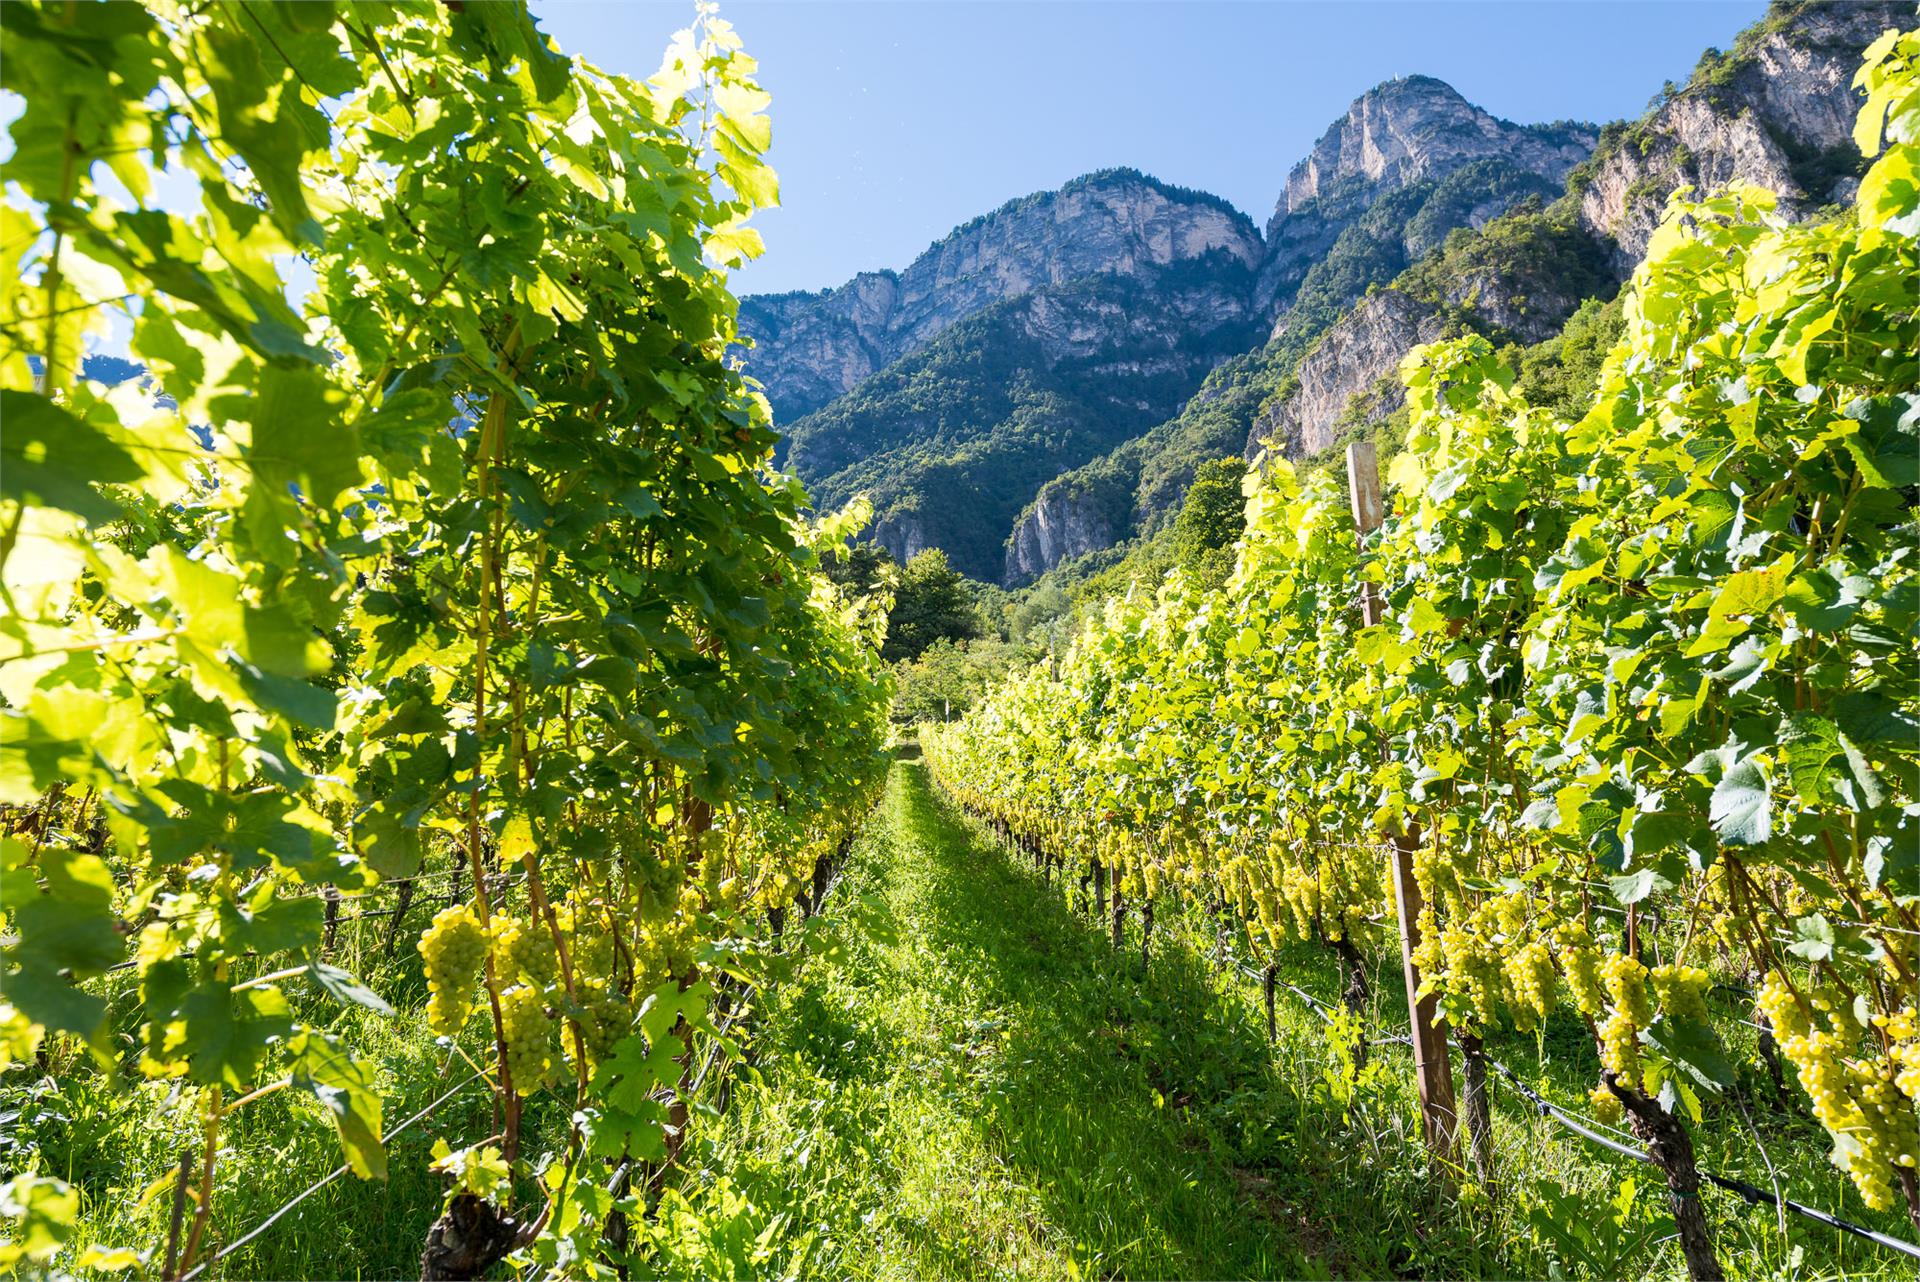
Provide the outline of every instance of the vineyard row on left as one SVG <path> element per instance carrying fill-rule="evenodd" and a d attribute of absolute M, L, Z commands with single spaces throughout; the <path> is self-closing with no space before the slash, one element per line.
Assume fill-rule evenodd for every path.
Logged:
<path fill-rule="evenodd" d="M 10 4 L 3 84 L 20 98 L 0 233 L 11 268 L 0 279 L 0 577 L 2 1066 L 175 1080 L 199 1122 L 187 1219 L 168 1246 L 75 1241 L 85 1188 L 30 1169 L 3 1186 L 15 1230 L 0 1259 L 184 1274 L 206 1257 L 222 1125 L 281 1088 L 311 1095 L 359 1177 L 385 1173 L 377 1074 L 335 1027 L 340 1002 L 383 1005 L 365 985 L 318 967 L 327 897 L 455 863 L 467 892 L 423 936 L 432 1028 L 449 1055 L 477 1050 L 497 1099 L 500 1133 L 439 1163 L 455 1187 L 427 1268 L 472 1273 L 513 1250 L 546 1267 L 591 1268 L 605 1227 L 634 1204 L 603 1187 L 609 1159 L 670 1159 L 686 1132 L 685 1063 L 730 946 L 788 903 L 862 818 L 882 778 L 888 681 L 876 654 L 885 603 L 845 596 L 820 571 L 864 514 L 810 521 L 799 485 L 772 469 L 769 407 L 729 354 L 739 339 L 724 269 L 759 251 L 747 216 L 776 199 L 765 94 L 729 26 L 705 11 L 644 83 L 606 74 L 553 48 L 520 5 L 192 5 Z M 574 1101 L 553 1153 L 521 1152 L 522 1101 L 546 1089 Z M 112 387 L 80 377 L 91 341 L 122 343 L 142 374 Z"/>

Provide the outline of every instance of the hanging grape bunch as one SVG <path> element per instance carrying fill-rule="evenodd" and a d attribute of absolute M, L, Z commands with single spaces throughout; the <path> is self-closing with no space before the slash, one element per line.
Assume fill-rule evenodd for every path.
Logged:
<path fill-rule="evenodd" d="M 468 906 L 461 904 L 440 911 L 418 941 L 418 949 L 424 960 L 430 992 L 428 1011 L 429 1026 L 437 1035 L 450 1036 L 459 1032 L 473 1010 L 473 994 L 487 955 L 487 933 Z"/>

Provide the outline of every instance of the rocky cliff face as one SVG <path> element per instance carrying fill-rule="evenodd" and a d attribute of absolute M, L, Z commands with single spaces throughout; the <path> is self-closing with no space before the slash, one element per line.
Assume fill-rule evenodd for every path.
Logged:
<path fill-rule="evenodd" d="M 788 462 L 821 505 L 834 506 L 863 491 L 876 504 L 875 538 L 897 554 L 939 545 L 965 573 L 996 581 L 1006 573 L 1007 540 L 1020 513 L 1046 482 L 1144 432 L 1176 411 L 1216 363 L 1256 341 L 1259 325 L 1251 303 L 1252 270 L 1240 255 L 1219 249 L 1204 256 L 1133 274 L 1098 274 L 1024 293 L 959 322 L 788 429 Z M 1068 523 L 1027 539 L 1022 555 L 1046 555 L 1112 534 Z"/>
<path fill-rule="evenodd" d="M 1368 407 L 1370 417 L 1385 417 L 1404 401 L 1404 389 L 1390 377 L 1410 350 L 1442 336 L 1444 325 L 1439 310 L 1392 288 L 1368 296 L 1325 334 L 1294 370 L 1298 387 L 1256 418 L 1248 443 L 1249 457 L 1264 449 L 1295 459 L 1315 454 L 1333 444 L 1335 426 L 1355 397 L 1371 393 L 1376 398 Z"/>
<path fill-rule="evenodd" d="M 756 341 L 745 368 L 767 387 L 782 425 L 826 404 L 877 370 L 924 345 L 952 325 L 1002 301 L 1094 274 L 1134 277 L 1211 255 L 1225 255 L 1251 270 L 1261 259 L 1263 244 L 1251 221 L 1214 196 L 1174 188 L 1132 170 L 1119 170 L 1086 176 L 1057 191 L 1028 196 L 956 229 L 901 272 L 866 273 L 845 286 L 824 293 L 751 296 L 741 301 L 741 330 Z"/>
<path fill-rule="evenodd" d="M 903 565 L 914 556 L 935 544 L 929 540 L 920 513 L 910 508 L 897 508 L 878 517 L 871 530 L 871 539 L 889 552 L 895 561 Z"/>
<path fill-rule="evenodd" d="M 1111 546 L 1118 537 L 1098 497 L 1081 487 L 1056 481 L 1042 488 L 1030 506 L 1021 515 L 1007 544 L 1004 581 L 1009 587 L 1025 583 L 1065 561 Z"/>
<path fill-rule="evenodd" d="M 1536 176 L 1557 191 L 1570 171 L 1590 154 L 1598 133 L 1588 126 L 1570 123 L 1524 126 L 1501 120 L 1475 106 L 1442 81 L 1416 75 L 1386 82 L 1361 95 L 1291 171 L 1266 230 L 1267 254 L 1260 277 L 1259 302 L 1282 309 L 1299 289 L 1309 268 L 1328 254 L 1341 233 L 1385 195 L 1424 183 L 1436 183 L 1478 161 L 1497 161 L 1512 171 Z M 1491 200 L 1481 212 L 1481 223 L 1506 206 Z"/>
<path fill-rule="evenodd" d="M 1590 172 L 1576 175 L 1573 184 L 1584 225 L 1613 242 L 1615 267 L 1624 277 L 1640 259 L 1672 192 L 1688 184 L 1704 192 L 1736 181 L 1760 185 L 1778 194 L 1782 215 L 1795 218 L 1845 195 L 1844 185 L 1859 167 L 1850 134 L 1860 100 L 1850 85 L 1865 47 L 1885 29 L 1911 23 L 1913 6 L 1890 0 L 1855 3 L 1819 3 L 1778 7 L 1724 58 L 1706 61 L 1686 87 L 1640 122 L 1609 135 Z"/>

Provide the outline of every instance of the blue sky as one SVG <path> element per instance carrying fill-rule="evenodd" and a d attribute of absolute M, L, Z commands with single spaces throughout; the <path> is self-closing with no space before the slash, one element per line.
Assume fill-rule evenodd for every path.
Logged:
<path fill-rule="evenodd" d="M 1765 11 L 1764 0 L 1484 3 L 1438 0 L 1327 3 L 1077 2 L 722 0 L 721 13 L 739 29 L 773 97 L 773 162 L 782 179 L 783 207 L 759 216 L 768 254 L 735 275 L 736 289 L 753 292 L 830 287 L 867 268 L 900 267 L 957 223 L 1027 192 L 1055 187 L 1080 173 L 1121 164 L 1224 196 L 1263 226 L 1290 168 L 1352 99 L 1379 81 L 1412 72 L 1438 76 L 1496 115 L 1523 122 L 1570 118 L 1600 121 L 1637 115 L 1666 79 L 1683 80 L 1705 46 L 1723 46 Z M 649 76 L 670 34 L 690 19 L 692 0 L 534 0 L 543 27 L 566 48 L 615 73 Z"/>

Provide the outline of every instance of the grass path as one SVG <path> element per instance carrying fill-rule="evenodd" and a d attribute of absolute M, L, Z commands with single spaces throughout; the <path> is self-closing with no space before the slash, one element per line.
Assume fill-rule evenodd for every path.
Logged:
<path fill-rule="evenodd" d="M 1158 956 L 1144 985 L 1137 954 L 1120 964 L 1101 935 L 936 798 L 918 760 L 896 764 L 881 819 L 853 856 L 839 911 L 856 919 L 839 947 L 809 964 L 774 1004 L 764 1035 L 766 1080 L 741 1092 L 706 1144 L 691 1188 L 711 1224 L 715 1210 L 740 1209 L 731 1243 L 702 1239 L 691 1215 L 675 1254 L 683 1265 L 712 1270 L 754 1238 L 760 1247 L 747 1262 L 755 1272 L 885 1278 L 1012 1276 L 1272 1277 L 1321 1273 L 1299 1247 L 1302 1226 L 1277 1210 L 1273 1179 L 1251 1170 L 1267 1137 L 1245 1120 L 1276 1116 L 1267 1099 L 1275 1090 L 1260 1029 L 1178 948 Z"/>

